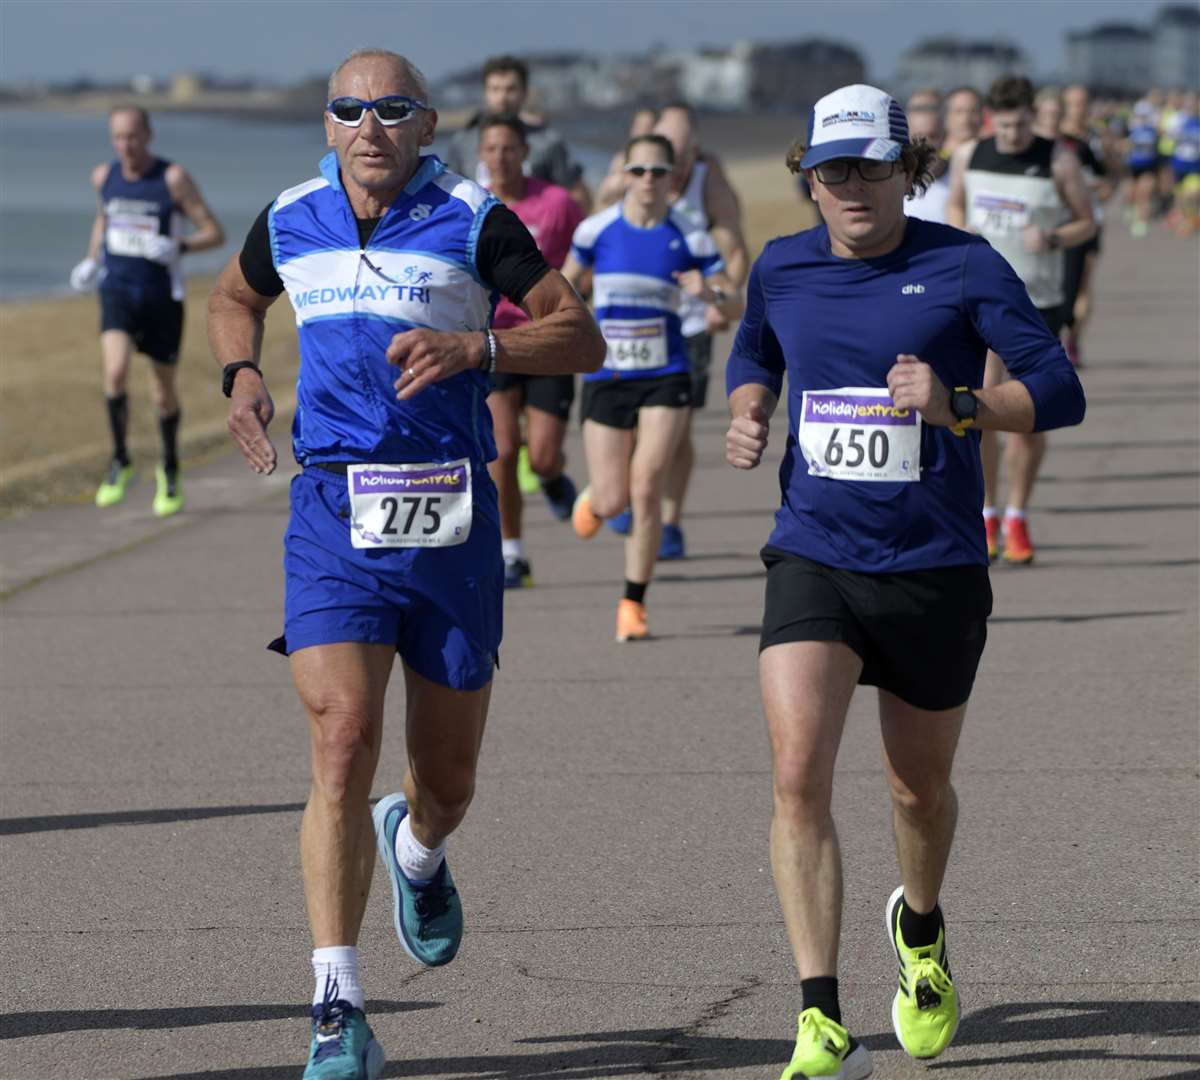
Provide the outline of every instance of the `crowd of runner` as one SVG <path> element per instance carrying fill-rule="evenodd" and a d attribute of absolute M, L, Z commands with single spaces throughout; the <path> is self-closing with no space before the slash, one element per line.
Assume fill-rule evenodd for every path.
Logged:
<path fill-rule="evenodd" d="M 656 561 L 687 556 L 683 511 L 693 461 L 692 414 L 707 405 L 715 334 L 736 329 L 726 371 L 728 464 L 744 471 L 761 463 L 777 409 L 786 412 L 780 506 L 762 558 L 767 570 L 759 672 L 774 761 L 773 873 L 799 976 L 797 1048 L 783 1076 L 860 1080 L 872 1071 L 869 1052 L 844 1023 L 837 978 L 842 906 L 841 861 L 831 811 L 834 764 L 854 686 L 876 686 L 900 882 L 883 905 L 899 975 L 891 1018 L 899 1043 L 913 1058 L 936 1058 L 953 1039 L 961 1015 L 939 900 L 958 813 L 950 773 L 991 614 L 989 561 L 1033 562 L 1028 509 L 1050 429 L 1080 423 L 1086 406 L 1080 380 L 1106 209 L 1142 237 L 1157 219 L 1181 235 L 1200 225 L 1200 127 L 1196 93 L 1152 93 L 1126 107 L 1008 75 L 987 88 L 923 89 L 903 104 L 870 85 L 834 88 L 814 105 L 786 159 L 821 218 L 819 227 L 771 241 L 752 264 L 742 231 L 740 198 L 685 102 L 641 111 L 594 191 L 560 132 L 530 105 L 530 72 L 518 57 L 494 57 L 483 67 L 482 107 L 452 139 L 444 161 L 429 153 L 439 119 L 418 68 L 393 52 L 363 49 L 333 70 L 323 121 L 330 150 L 315 177 L 273 194 L 213 290 L 208 325 L 236 443 L 254 472 L 274 471 L 273 404 L 259 360 L 265 311 L 285 293 L 295 309 L 301 356 L 290 516 L 286 534 L 284 631 L 269 647 L 287 657 L 311 735 L 313 781 L 301 831 L 302 868 L 313 941 L 313 1023 L 305 1080 L 372 1080 L 385 1059 L 365 1016 L 357 944 L 376 852 L 388 872 L 397 938 L 417 963 L 437 967 L 455 958 L 463 932 L 463 909 L 446 860 L 446 840 L 468 813 L 501 638 L 504 591 L 532 587 L 534 558 L 523 536 L 522 460 L 554 515 L 586 540 L 607 526 L 626 537 L 615 640 L 648 640 L 647 595 Z M 124 375 L 135 348 L 154 360 L 164 448 L 155 513 L 182 509 L 172 375 L 182 318 L 179 257 L 221 243 L 221 230 L 187 173 L 149 153 L 150 121 L 139 109 L 116 109 L 109 120 L 118 160 L 93 172 L 99 207 L 86 259 L 71 275 L 76 288 L 99 287 L 113 463 L 95 498 L 101 508 L 123 501 L 133 472 L 125 441 Z M 404 681 L 408 762 L 401 789 L 372 805 L 387 687 L 398 655 Z M 584 460 L 569 467 L 564 450 L 579 373 Z M 999 432 L 1006 436 L 1007 496 L 999 499 Z"/>

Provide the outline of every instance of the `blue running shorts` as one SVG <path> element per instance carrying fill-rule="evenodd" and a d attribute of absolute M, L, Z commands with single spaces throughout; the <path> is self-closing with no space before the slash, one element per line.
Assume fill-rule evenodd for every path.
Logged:
<path fill-rule="evenodd" d="M 456 690 L 479 690 L 492 679 L 502 633 L 503 573 L 496 491 L 484 467 L 472 469 L 473 515 L 470 536 L 464 544 L 435 548 L 357 549 L 351 544 L 347 476 L 311 465 L 290 482 L 291 513 L 284 540 L 285 600 L 284 635 L 267 647 L 284 654 L 315 645 L 350 642 L 394 645 L 404 662 L 425 678 Z"/>

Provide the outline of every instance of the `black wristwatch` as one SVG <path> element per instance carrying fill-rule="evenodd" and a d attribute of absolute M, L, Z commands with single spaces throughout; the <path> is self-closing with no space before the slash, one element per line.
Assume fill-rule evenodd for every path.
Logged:
<path fill-rule="evenodd" d="M 262 373 L 257 363 L 247 360 L 231 362 L 223 367 L 223 375 L 222 392 L 227 398 L 231 397 L 233 386 L 238 372 L 243 369 L 253 369 L 262 379 Z"/>
<path fill-rule="evenodd" d="M 954 387 L 950 392 L 950 408 L 958 423 L 950 428 L 953 433 L 959 436 L 965 435 L 965 430 L 974 425 L 978 411 L 979 401 L 975 394 L 968 386 Z"/>

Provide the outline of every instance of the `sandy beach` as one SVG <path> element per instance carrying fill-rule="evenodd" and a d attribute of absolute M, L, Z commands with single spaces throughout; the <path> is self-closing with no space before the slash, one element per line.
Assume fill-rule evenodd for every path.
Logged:
<path fill-rule="evenodd" d="M 89 500 L 108 460 L 110 446 L 101 388 L 97 301 L 92 295 L 0 302 L 0 516 L 12 516 L 39 505 Z M 229 445 L 225 426 L 226 406 L 205 337 L 205 307 L 212 279 L 196 278 L 188 284 L 185 326 L 179 373 L 183 418 L 181 437 L 184 466 Z M 745 226 L 752 256 L 772 237 L 809 226 L 812 219 L 796 198 L 794 184 L 783 163 L 785 145 L 751 156 L 744 145 L 732 146 L 728 172 L 743 201 Z M 269 314 L 262 361 L 279 411 L 272 431 L 282 448 L 291 418 L 297 362 L 294 325 L 289 304 L 281 300 Z M 158 458 L 158 434 L 149 395 L 149 371 L 144 358 L 137 358 L 130 383 L 130 446 L 139 469 L 148 476 Z"/>

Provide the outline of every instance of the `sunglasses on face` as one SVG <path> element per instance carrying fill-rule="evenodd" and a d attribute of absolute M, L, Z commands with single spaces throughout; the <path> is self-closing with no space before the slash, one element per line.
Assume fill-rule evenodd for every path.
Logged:
<path fill-rule="evenodd" d="M 327 104 L 327 111 L 335 122 L 348 127 L 357 127 L 361 125 L 368 109 L 372 112 L 379 123 L 386 127 L 396 126 L 410 120 L 417 111 L 428 109 L 427 105 L 410 97 L 398 95 L 390 95 L 372 101 L 368 101 L 348 96 L 336 98 Z"/>
<path fill-rule="evenodd" d="M 879 182 L 887 179 L 894 175 L 897 162 L 868 159 L 835 159 L 816 166 L 814 170 L 819 180 L 825 185 L 834 185 L 846 182 L 853 169 L 864 182 Z"/>
<path fill-rule="evenodd" d="M 636 178 L 640 178 L 644 176 L 648 173 L 655 179 L 661 178 L 669 174 L 673 170 L 670 166 L 663 164 L 644 165 L 636 164 L 628 164 L 624 166 L 624 172 Z"/>

